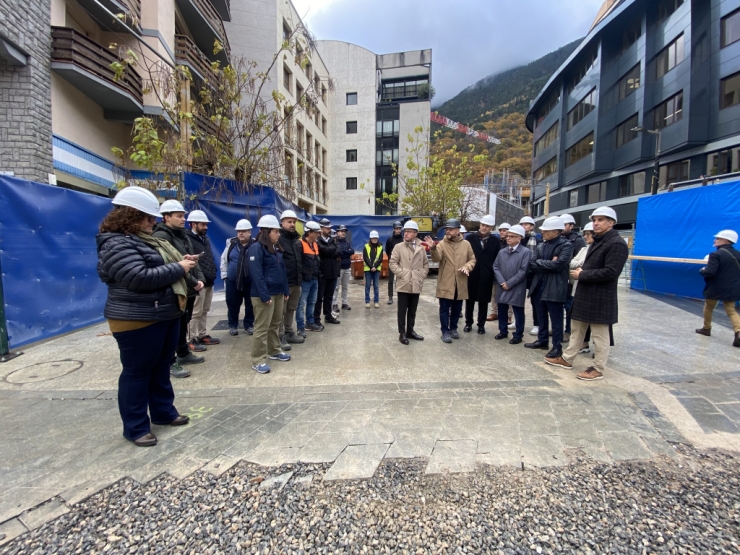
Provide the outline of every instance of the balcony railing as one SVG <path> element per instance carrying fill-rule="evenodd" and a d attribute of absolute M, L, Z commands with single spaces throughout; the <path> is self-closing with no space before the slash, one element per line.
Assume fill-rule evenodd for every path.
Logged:
<path fill-rule="evenodd" d="M 197 113 L 194 117 L 194 121 L 195 125 L 201 132 L 214 137 L 219 137 L 221 133 L 220 130 L 219 125 L 211 120 L 209 117 Z"/>
<path fill-rule="evenodd" d="M 78 2 L 104 29 L 119 32 L 126 32 L 129 26 L 137 28 L 141 19 L 141 0 L 78 0 Z M 112 13 L 117 15 L 122 13 L 127 16 L 122 20 L 110 15 Z"/>
<path fill-rule="evenodd" d="M 128 67 L 117 81 L 111 64 L 120 61 L 115 52 L 95 42 L 71 28 L 57 27 L 52 27 L 52 64 L 64 64 L 64 68 L 57 66 L 60 71 L 70 65 L 98 79 L 102 80 L 111 87 L 129 95 L 140 104 L 143 104 L 142 79 L 133 67 Z M 106 105 L 106 99 L 99 100 L 92 89 L 94 83 L 90 83 L 91 93 L 84 89 L 82 90 L 105 108 L 116 109 L 120 108 L 115 100 L 111 99 L 111 105 Z M 84 85 L 83 81 L 72 82 L 81 89 Z"/>
<path fill-rule="evenodd" d="M 177 0 L 177 4 L 188 24 L 198 46 L 210 59 L 217 59 L 227 63 L 230 58 L 230 47 L 221 16 L 209 0 Z M 223 53 L 213 54 L 214 39 L 218 39 L 223 44 Z"/>
<path fill-rule="evenodd" d="M 187 66 L 198 74 L 201 78 L 209 80 L 211 83 L 215 83 L 216 75 L 212 69 L 210 60 L 206 57 L 189 37 L 182 35 L 176 35 L 175 48 L 175 56 L 178 63 Z"/>

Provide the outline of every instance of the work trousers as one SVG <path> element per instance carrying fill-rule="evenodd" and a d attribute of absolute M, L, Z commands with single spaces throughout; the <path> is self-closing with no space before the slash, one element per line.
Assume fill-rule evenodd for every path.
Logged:
<path fill-rule="evenodd" d="M 415 330 L 415 325 L 416 313 L 418 306 L 420 294 L 398 292 L 398 329 L 399 333 L 409 333 Z"/>
<path fill-rule="evenodd" d="M 590 326 L 591 332 L 591 336 L 594 346 L 594 356 L 592 366 L 600 372 L 604 372 L 610 349 L 610 340 L 609 325 L 605 324 L 591 324 L 573 319 L 572 326 L 571 340 L 561 356 L 567 361 L 572 363 L 581 348 L 585 338 L 587 330 Z"/>
<path fill-rule="evenodd" d="M 496 293 L 497 287 L 499 287 L 497 283 L 494 283 L 492 290 L 491 305 L 491 314 L 498 316 L 498 305 L 496 301 Z M 509 306 L 508 311 L 508 320 L 513 320 L 514 316 L 514 313 L 511 306 Z"/>
<path fill-rule="evenodd" d="M 448 333 L 451 331 L 456 331 L 458 326 L 458 322 L 462 310 L 463 300 L 439 298 L 440 308 L 439 312 L 440 316 L 441 330 L 443 334 Z"/>
<path fill-rule="evenodd" d="M 243 326 L 245 330 L 254 325 L 254 314 L 249 291 L 251 287 L 239 290 L 234 281 L 228 279 L 225 281 L 226 287 L 226 293 L 225 297 L 227 306 L 227 315 L 229 328 L 238 329 L 239 315 L 243 301 L 245 307 L 245 313 L 243 321 Z"/>
<path fill-rule="evenodd" d="M 279 335 L 279 329 L 283 313 L 284 295 L 271 295 L 272 303 L 268 304 L 264 302 L 258 297 L 250 297 L 255 316 L 254 325 L 254 333 L 252 339 L 252 366 L 266 363 L 268 356 L 275 355 L 281 352 L 281 347 Z"/>
<path fill-rule="evenodd" d="M 283 317 L 280 325 L 279 334 L 281 336 L 294 333 L 294 328 L 293 324 L 295 320 L 296 312 L 300 299 L 302 288 L 300 285 L 291 285 L 289 288 L 289 300 L 284 302 L 284 306 Z"/>
<path fill-rule="evenodd" d="M 731 322 L 735 333 L 740 332 L 740 316 L 736 310 L 734 301 L 722 301 L 725 311 Z M 720 301 L 716 300 L 706 299 L 704 306 L 704 329 L 711 329 L 712 315 L 715 308 Z"/>
<path fill-rule="evenodd" d="M 525 322 L 525 312 L 524 307 L 515 306 L 499 303 L 497 307 L 499 314 L 503 314 L 509 311 L 513 311 L 516 327 L 513 334 L 513 338 L 521 340 L 524 334 Z M 499 318 L 498 323 L 499 332 L 504 335 L 508 335 L 508 323 L 506 318 Z"/>
<path fill-rule="evenodd" d="M 562 345 L 564 326 L 564 302 L 555 302 L 542 300 L 540 295 L 533 296 L 534 302 L 534 307 L 537 315 L 539 331 L 538 334 L 538 341 L 545 344 L 549 343 L 549 337 L 548 318 L 552 326 L 552 345 L 554 350 L 562 352 Z"/>
<path fill-rule="evenodd" d="M 179 336 L 180 319 L 177 318 L 160 322 L 135 330 L 113 333 L 119 348 L 122 370 L 118 383 L 118 405 L 123 424 L 123 437 L 133 441 L 151 432 L 150 421 L 159 424 L 166 424 L 177 418 L 178 412 L 174 406 L 174 393 L 170 379 L 170 364 Z"/>
<path fill-rule="evenodd" d="M 332 305 L 333 295 L 336 284 L 337 278 L 320 278 L 318 284 L 317 296 L 313 315 L 314 319 L 314 323 L 318 324 L 321 322 L 321 318 L 322 306 L 325 319 L 326 318 L 332 318 Z"/>
<path fill-rule="evenodd" d="M 466 325 L 473 326 L 474 320 L 475 306 L 476 302 L 471 299 L 465 300 L 465 321 Z M 488 302 L 484 303 L 478 303 L 477 327 L 484 327 L 488 312 Z"/>
<path fill-rule="evenodd" d="M 188 327 L 193 313 L 193 309 L 196 297 L 188 297 L 184 314 L 180 318 L 180 326 L 178 332 L 178 338 L 176 354 L 180 357 L 186 357 L 190 351 L 190 350 L 187 338 Z"/>
<path fill-rule="evenodd" d="M 304 331 L 306 323 L 314 323 L 314 307 L 316 300 L 318 285 L 318 279 L 314 279 L 309 281 L 302 281 L 300 298 L 296 314 L 296 323 L 298 331 Z"/>
<path fill-rule="evenodd" d="M 340 270 L 340 276 L 334 290 L 333 301 L 332 305 L 339 305 L 339 299 L 340 285 L 341 287 L 341 301 L 342 305 L 348 305 L 349 284 L 351 279 L 351 268 L 350 268 Z"/>
<path fill-rule="evenodd" d="M 195 299 L 192 316 L 188 330 L 188 338 L 190 341 L 203 338 L 207 333 L 207 316 L 211 306 L 213 294 L 213 287 L 204 287 Z"/>
<path fill-rule="evenodd" d="M 394 284 L 395 278 L 395 274 L 388 267 L 388 298 L 391 299 L 393 298 Z M 399 299 L 400 297 L 400 292 L 399 294 Z"/>
<path fill-rule="evenodd" d="M 378 304 L 379 300 L 379 285 L 380 271 L 376 270 L 375 272 L 369 271 L 364 271 L 365 281 L 365 304 L 370 303 L 370 289 L 372 284 L 373 292 L 373 302 Z"/>

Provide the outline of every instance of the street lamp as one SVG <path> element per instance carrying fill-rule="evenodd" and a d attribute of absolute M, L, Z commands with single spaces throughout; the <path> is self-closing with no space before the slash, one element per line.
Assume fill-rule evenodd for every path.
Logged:
<path fill-rule="evenodd" d="M 658 190 L 660 166 L 659 161 L 661 142 L 661 130 L 653 130 L 638 126 L 631 129 L 634 132 L 645 132 L 657 136 L 653 178 L 651 182 L 651 195 L 656 195 Z"/>

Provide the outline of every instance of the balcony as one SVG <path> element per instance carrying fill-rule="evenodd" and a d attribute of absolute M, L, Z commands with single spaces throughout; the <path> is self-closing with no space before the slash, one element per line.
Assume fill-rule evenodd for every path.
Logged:
<path fill-rule="evenodd" d="M 51 67 L 54 71 L 103 108 L 105 118 L 112 121 L 131 123 L 135 117 L 143 113 L 143 103 L 142 80 L 134 68 L 129 67 L 117 82 L 111 64 L 120 60 L 114 52 L 70 28 L 52 27 L 52 44 Z"/>
<path fill-rule="evenodd" d="M 188 67 L 192 75 L 203 80 L 208 80 L 212 85 L 216 80 L 216 76 L 211 67 L 211 62 L 186 35 L 176 35 L 175 48 L 175 57 L 178 64 Z"/>
<path fill-rule="evenodd" d="M 197 46 L 210 60 L 222 62 L 222 67 L 229 63 L 230 49 L 222 18 L 210 0 L 175 0 L 191 32 Z M 213 53 L 215 40 L 220 41 L 223 45 L 223 50 L 217 54 Z"/>
<path fill-rule="evenodd" d="M 105 30 L 117 32 L 127 32 L 126 26 L 131 27 L 138 30 L 140 28 L 141 10 L 141 0 L 78 0 L 78 2 L 93 18 Z M 122 13 L 126 15 L 125 24 L 119 19 L 110 15 L 110 12 L 117 15 Z"/>
<path fill-rule="evenodd" d="M 230 0 L 211 0 L 214 7 L 219 14 L 222 20 L 227 21 L 231 21 L 230 8 Z"/>
<path fill-rule="evenodd" d="M 210 118 L 204 115 L 196 114 L 194 117 L 194 123 L 197 128 L 203 133 L 214 137 L 218 137 L 222 134 L 220 128 L 218 124 L 210 120 Z"/>

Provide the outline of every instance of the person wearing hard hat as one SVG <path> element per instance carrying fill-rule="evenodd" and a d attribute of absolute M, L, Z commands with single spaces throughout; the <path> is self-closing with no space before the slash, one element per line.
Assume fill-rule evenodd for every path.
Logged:
<path fill-rule="evenodd" d="M 385 246 L 385 251 L 388 258 L 390 260 L 393 251 L 395 247 L 404 241 L 403 232 L 403 226 L 402 221 L 398 220 L 393 223 L 393 231 L 386 241 Z M 387 304 L 393 304 L 393 294 L 395 277 L 389 266 L 388 279 L 388 297 Z"/>
<path fill-rule="evenodd" d="M 403 227 L 403 242 L 395 246 L 389 261 L 389 267 L 397 277 L 396 287 L 398 299 L 398 319 L 399 341 L 405 345 L 409 345 L 409 339 L 421 341 L 425 339 L 415 331 L 416 312 L 423 283 L 429 271 L 429 265 L 426 251 L 421 242 L 417 239 L 418 231 L 418 224 L 412 220 L 408 220 Z"/>
<path fill-rule="evenodd" d="M 573 256 L 575 257 L 586 245 L 584 238 L 574 231 L 575 224 L 575 220 L 573 216 L 569 214 L 564 214 L 560 216 L 564 223 L 564 228 L 563 237 L 573 245 Z M 571 313 L 573 298 L 572 284 L 569 289 L 569 294 L 565 306 L 565 323 L 564 340 L 568 342 L 571 332 Z"/>
<path fill-rule="evenodd" d="M 192 348 L 201 345 L 218 345 L 221 341 L 207 334 L 207 315 L 210 310 L 213 294 L 213 288 L 217 274 L 217 269 L 210 242 L 207 234 L 209 221 L 205 213 L 201 210 L 194 210 L 188 214 L 187 221 L 190 225 L 190 229 L 187 233 L 193 247 L 195 254 L 200 256 L 198 262 L 204 278 L 204 286 L 195 299 L 192 315 L 188 331 L 188 338 Z"/>
<path fill-rule="evenodd" d="M 319 280 L 320 268 L 319 253 L 317 241 L 320 234 L 320 225 L 313 221 L 309 221 L 305 225 L 304 236 L 301 240 L 302 248 L 302 285 L 301 294 L 296 314 L 297 335 L 306 338 L 306 331 L 320 332 L 324 329 L 323 325 L 314 322 L 314 306 L 316 302 Z"/>
<path fill-rule="evenodd" d="M 375 308 L 379 308 L 379 279 L 382 268 L 383 254 L 383 248 L 379 240 L 379 235 L 377 231 L 371 230 L 369 237 L 369 241 L 365 246 L 363 250 L 365 285 L 365 307 L 369 309 L 371 305 L 370 302 L 370 288 L 372 283 L 374 297 L 374 304 Z"/>
<path fill-rule="evenodd" d="M 740 316 L 734 304 L 740 299 L 740 252 L 733 247 L 738 242 L 738 233 L 732 230 L 722 230 L 714 236 L 715 251 L 709 254 L 707 265 L 700 270 L 706 284 L 703 293 L 705 298 L 703 327 L 695 330 L 699 334 L 710 336 L 713 310 L 721 300 L 732 324 L 735 337 L 732 345 L 740 348 Z"/>
<path fill-rule="evenodd" d="M 334 293 L 332 311 L 338 313 L 340 309 L 339 306 L 340 285 L 341 287 L 341 310 L 352 310 L 348 303 L 349 285 L 351 278 L 351 258 L 354 253 L 351 243 L 347 238 L 348 228 L 344 225 L 340 225 L 337 230 L 337 244 L 340 257 L 340 276 L 337 282 Z"/>
<path fill-rule="evenodd" d="M 593 244 L 594 231 L 593 230 L 593 223 L 589 222 L 583 229 L 583 237 L 586 247 L 579 250 L 579 251 L 573 258 L 570 263 L 570 269 L 573 270 L 582 267 L 590 245 Z M 584 354 L 590 352 L 590 346 L 589 348 L 591 334 L 590 327 L 589 327 L 586 332 L 581 348 L 578 352 L 580 354 Z M 572 296 L 574 296 L 577 289 L 578 281 L 570 277 L 570 283 L 572 287 Z M 566 319 L 566 327 L 570 321 Z"/>
<path fill-rule="evenodd" d="M 336 282 L 340 275 L 340 257 L 336 239 L 331 236 L 331 221 L 323 217 L 319 222 L 321 233 L 318 240 L 320 271 L 317 296 L 313 316 L 314 324 L 321 325 L 321 319 L 322 307 L 326 323 L 340 324 L 340 320 L 332 315 L 332 303 Z"/>
<path fill-rule="evenodd" d="M 538 335 L 536 341 L 524 344 L 526 348 L 548 350 L 547 358 L 559 358 L 562 354 L 564 307 L 568 291 L 568 272 L 573 250 L 572 244 L 562 237 L 564 226 L 562 219 L 556 216 L 545 219 L 541 227 L 544 242 L 538 245 L 529 265 L 529 271 L 533 276 L 529 294 L 533 301 L 538 320 Z M 552 349 L 548 347 L 549 338 L 548 319 L 552 327 Z"/>
<path fill-rule="evenodd" d="M 464 332 L 471 332 L 474 321 L 475 304 L 478 304 L 477 318 L 475 318 L 478 334 L 485 334 L 485 324 L 488 313 L 488 305 L 491 298 L 490 293 L 495 283 L 495 278 L 493 270 L 493 264 L 501 248 L 500 241 L 491 233 L 495 227 L 495 219 L 493 215 L 487 214 L 480 221 L 480 227 L 478 232 L 468 234 L 466 239 L 471 246 L 476 260 L 476 265 L 470 273 L 468 280 L 468 292 L 469 296 L 465 304 L 465 321 Z"/>
<path fill-rule="evenodd" d="M 496 301 L 496 297 L 497 285 L 494 279 L 491 298 L 491 311 L 486 320 L 490 322 L 498 320 L 498 305 Z M 507 247 L 507 233 L 511 226 L 509 223 L 505 222 L 498 226 L 498 232 L 493 236 L 497 237 L 501 244 L 501 248 Z M 512 324 L 513 314 L 511 305 L 508 310 L 508 320 L 507 322 L 511 330 L 515 326 Z"/>
<path fill-rule="evenodd" d="M 280 221 L 281 225 L 279 243 L 281 249 L 286 271 L 289 288 L 289 299 L 284 304 L 284 312 L 280 327 L 281 349 L 290 350 L 292 344 L 303 344 L 305 339 L 297 334 L 297 329 L 295 325 L 295 316 L 301 294 L 302 274 L 302 247 L 299 234 L 296 230 L 297 216 L 293 210 L 285 210 L 281 215 Z"/>
<path fill-rule="evenodd" d="M 226 246 L 221 257 L 221 276 L 225 283 L 225 295 L 229 332 L 232 337 L 238 335 L 239 316 L 242 303 L 245 307 L 245 315 L 243 321 L 243 329 L 249 335 L 253 335 L 254 317 L 250 294 L 251 284 L 248 261 L 246 254 L 253 241 L 251 237 L 253 227 L 248 219 L 242 219 L 237 222 L 235 229 L 237 236 L 226 240 Z"/>
<path fill-rule="evenodd" d="M 190 345 L 187 340 L 188 326 L 192 315 L 196 297 L 199 291 L 203 289 L 205 279 L 199 266 L 197 265 L 187 276 L 188 288 L 188 297 L 186 309 L 181 319 L 176 357 L 171 367 L 171 376 L 176 377 L 187 377 L 190 373 L 183 369 L 181 365 L 202 363 L 205 359 L 192 353 Z M 160 207 L 160 214 L 164 220 L 155 226 L 152 235 L 153 237 L 167 241 L 182 255 L 196 256 L 191 240 L 185 230 L 186 221 L 184 208 L 181 203 L 176 200 L 166 200 Z M 193 350 L 200 352 L 206 349 L 205 345 L 194 345 Z"/>
<path fill-rule="evenodd" d="M 96 239 L 98 255 L 98 274 L 108 291 L 103 314 L 118 345 L 122 369 L 118 382 L 118 406 L 123 425 L 123 436 L 137 446 L 148 447 L 157 445 L 157 439 L 151 431 L 151 423 L 174 426 L 185 425 L 190 421 L 188 416 L 179 414 L 174 405 L 175 396 L 169 375 L 170 361 L 177 344 L 180 318 L 187 303 L 186 277 L 197 264 L 195 257 L 181 254 L 168 243 L 152 237 L 151 232 L 159 212 L 159 203 L 153 193 L 141 187 L 129 186 L 119 191 L 112 201 L 114 208 L 105 216 Z"/>
<path fill-rule="evenodd" d="M 462 308 L 463 301 L 468 298 L 468 276 L 477 263 L 471 246 L 460 233 L 461 223 L 456 219 L 449 219 L 445 224 L 445 238 L 436 245 L 431 236 L 426 236 L 424 242 L 429 249 L 433 261 L 439 263 L 436 296 L 439 300 L 440 306 L 440 322 L 443 342 L 448 343 L 460 338 L 457 328 Z"/>
<path fill-rule="evenodd" d="M 535 223 L 533 218 L 529 216 L 525 216 L 520 219 L 519 223 L 525 230 L 526 234 L 521 244 L 529 249 L 534 259 L 536 248 L 542 241 L 542 237 L 534 232 Z M 532 310 L 533 322 L 533 328 L 529 331 L 530 335 L 538 336 L 539 332 L 539 328 L 538 315 L 534 305 L 534 299 L 531 295 L 530 289 L 534 275 L 530 272 L 527 278 L 527 289 L 529 290 L 530 302 Z"/>
<path fill-rule="evenodd" d="M 513 310 L 515 321 L 515 329 L 510 344 L 518 344 L 522 342 L 525 324 L 526 284 L 526 279 L 531 258 L 531 251 L 520 244 L 526 233 L 523 227 L 518 224 L 509 229 L 507 236 L 507 247 L 501 249 L 493 264 L 493 269 L 495 280 L 498 285 L 496 296 L 499 311 L 507 312 Z M 498 322 L 499 332 L 493 339 L 500 340 L 508 338 L 508 324 L 503 318 Z"/>
<path fill-rule="evenodd" d="M 268 373 L 272 370 L 267 360 L 285 362 L 291 361 L 291 356 L 282 351 L 279 330 L 283 315 L 283 303 L 289 300 L 290 291 L 281 249 L 279 243 L 281 225 L 274 215 L 266 215 L 261 217 L 258 223 L 259 233 L 255 242 L 248 248 L 249 271 L 252 281 L 250 294 L 255 316 L 255 320 L 251 354 L 252 362 L 252 369 L 261 374 Z"/>
<path fill-rule="evenodd" d="M 553 357 L 548 355 L 545 359 L 546 364 L 570 369 L 578 353 L 582 348 L 587 329 L 590 325 L 594 348 L 593 365 L 577 375 L 579 379 L 589 381 L 602 379 L 608 357 L 610 345 L 609 326 L 618 322 L 618 303 L 617 292 L 618 280 L 628 257 L 628 248 L 625 242 L 614 227 L 617 222 L 616 212 L 610 207 L 603 206 L 596 209 L 590 216 L 594 231 L 594 241 L 589 247 L 582 266 L 570 271 L 570 276 L 578 281 L 572 309 L 572 330 L 571 341 L 561 356 Z"/>

